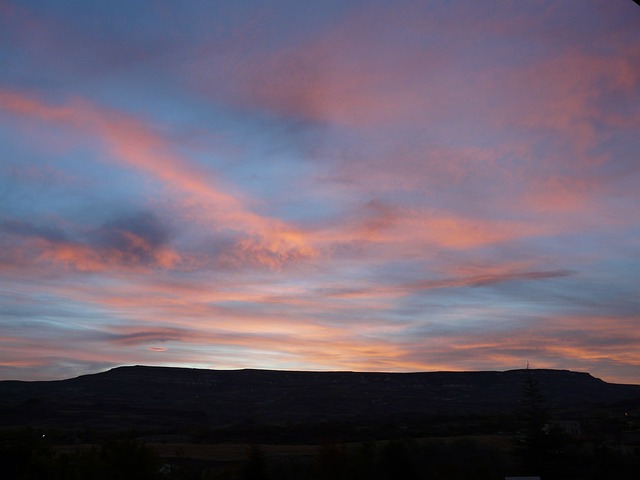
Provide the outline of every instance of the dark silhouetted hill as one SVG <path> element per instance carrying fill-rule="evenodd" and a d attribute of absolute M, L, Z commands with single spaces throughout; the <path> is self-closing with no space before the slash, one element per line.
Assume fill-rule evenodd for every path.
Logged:
<path fill-rule="evenodd" d="M 521 405 L 526 375 L 531 374 L 539 384 L 541 392 L 553 408 L 589 408 L 624 402 L 638 404 L 640 397 L 640 385 L 609 384 L 586 373 L 558 370 L 525 370 L 474 372 L 381 373 L 245 370 L 226 371 L 160 367 L 130 366 L 66 380 L 37 382 L 0 381 L 0 427 L 25 426 L 59 428 L 125 428 L 136 429 L 204 427 L 211 428 L 235 427 L 244 425 L 346 423 L 390 422 L 439 416 L 491 415 L 512 412 Z"/>

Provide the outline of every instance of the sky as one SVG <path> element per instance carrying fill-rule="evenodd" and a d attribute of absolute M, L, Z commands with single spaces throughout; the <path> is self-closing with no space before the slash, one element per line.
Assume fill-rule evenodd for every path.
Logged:
<path fill-rule="evenodd" d="M 524 367 L 581 370 L 610 382 L 640 383 L 640 8 L 629 0 L 427 1 L 168 1 L 0 0 L 0 379 L 42 380 L 67 378 L 131 364 L 179 366 L 189 368 L 377 371 L 504 370 Z"/>

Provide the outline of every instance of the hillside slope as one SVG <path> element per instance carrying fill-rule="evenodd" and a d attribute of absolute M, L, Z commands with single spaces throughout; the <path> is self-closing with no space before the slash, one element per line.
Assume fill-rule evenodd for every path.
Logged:
<path fill-rule="evenodd" d="M 471 372 L 382 373 L 239 370 L 232 371 L 133 366 L 116 368 L 106 372 L 59 381 L 38 382 L 0 381 L 0 426 L 42 426 L 62 428 L 102 428 L 213 427 L 283 423 L 310 424 L 324 422 L 368 422 L 440 415 L 481 415 L 511 412 L 522 404 L 523 386 L 530 373 L 539 384 L 541 392 L 553 408 L 579 408 L 640 399 L 640 386 L 610 384 L 584 373 L 559 370 L 526 370 Z"/>

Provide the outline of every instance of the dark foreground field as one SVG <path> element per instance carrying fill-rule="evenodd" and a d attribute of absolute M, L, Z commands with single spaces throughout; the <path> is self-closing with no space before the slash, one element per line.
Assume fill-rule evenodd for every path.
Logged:
<path fill-rule="evenodd" d="M 104 439 L 88 444 L 62 445 L 51 442 L 32 432 L 23 432 L 6 440 L 0 452 L 4 479 L 94 479 L 98 480 L 191 479 L 346 479 L 389 480 L 393 479 L 488 480 L 520 475 L 540 475 L 544 480 L 563 479 L 605 479 L 617 480 L 636 478 L 640 463 L 637 455 L 624 454 L 612 445 L 600 444 L 586 439 L 554 438 L 549 446 L 537 445 L 541 453 L 533 464 L 529 463 L 527 446 L 506 435 L 417 438 L 398 438 L 382 441 L 343 443 L 326 442 L 319 445 L 148 443 L 133 439 Z"/>

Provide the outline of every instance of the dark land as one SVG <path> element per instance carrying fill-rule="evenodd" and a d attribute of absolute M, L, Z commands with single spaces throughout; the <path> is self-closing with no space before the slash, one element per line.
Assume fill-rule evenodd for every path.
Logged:
<path fill-rule="evenodd" d="M 0 381 L 0 433 L 3 444 L 0 460 L 11 466 L 12 478 L 59 478 L 67 467 L 67 478 L 102 478 L 101 474 L 125 478 L 133 470 L 135 478 L 241 478 L 503 478 L 508 474 L 545 472 L 545 478 L 595 478 L 606 470 L 605 478 L 623 478 L 640 466 L 640 385 L 610 384 L 585 373 L 556 370 L 525 370 L 474 372 L 387 373 L 244 370 L 228 371 L 135 366 L 59 381 L 32 382 Z M 122 457 L 136 465 L 148 465 L 147 473 L 123 467 Z"/>

